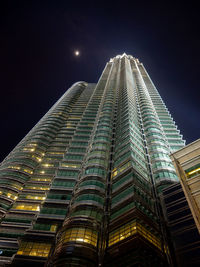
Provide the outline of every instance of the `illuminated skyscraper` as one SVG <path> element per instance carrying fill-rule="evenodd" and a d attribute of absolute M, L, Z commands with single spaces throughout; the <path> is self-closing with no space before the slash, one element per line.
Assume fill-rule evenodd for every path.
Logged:
<path fill-rule="evenodd" d="M 184 141 L 167 109 L 144 67 L 136 58 L 123 54 L 112 59 L 108 62 L 97 84 L 89 84 L 85 82 L 79 82 L 73 85 L 25 137 L 1 164 L 0 175 L 0 210 L 2 219 L 0 227 L 0 262 L 8 265 L 12 262 L 13 266 L 31 265 L 66 266 L 166 266 L 170 258 L 162 224 L 160 220 L 160 213 L 158 197 L 163 188 L 178 180 L 169 154 L 184 146 Z"/>

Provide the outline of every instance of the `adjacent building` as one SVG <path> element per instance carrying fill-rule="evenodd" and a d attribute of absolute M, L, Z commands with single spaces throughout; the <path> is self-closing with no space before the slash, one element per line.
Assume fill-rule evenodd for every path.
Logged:
<path fill-rule="evenodd" d="M 186 267 L 190 266 L 194 267 L 198 267 L 200 264 L 200 236 L 193 217 L 189 206 L 181 185 L 179 182 L 171 185 L 164 189 L 163 190 L 163 197 L 164 212 L 167 223 L 168 235 L 169 238 L 168 241 L 173 248 L 171 252 L 175 264 L 175 266 Z"/>
<path fill-rule="evenodd" d="M 171 155 L 171 158 L 175 166 L 179 179 L 187 200 L 193 216 L 198 230 L 200 234 L 200 139 L 199 139 L 179 150 Z"/>
<path fill-rule="evenodd" d="M 184 142 L 168 110 L 143 65 L 139 60 L 129 55 L 124 54 L 111 59 L 107 64 L 97 84 L 78 82 L 70 87 L 67 91 L 3 161 L 0 167 L 0 264 L 6 266 L 25 266 L 29 265 L 64 266 L 169 266 L 173 261 L 170 253 L 162 218 L 162 212 L 160 208 L 159 195 L 165 187 L 178 181 L 175 170 L 169 155 L 184 146 Z"/>
<path fill-rule="evenodd" d="M 164 208 L 163 208 L 166 219 L 168 223 L 169 231 L 174 248 L 177 266 L 200 266 L 200 237 L 199 233 L 200 229 L 200 139 L 175 152 L 170 156 L 175 166 L 180 182 L 171 185 L 163 190 L 163 198 Z"/>

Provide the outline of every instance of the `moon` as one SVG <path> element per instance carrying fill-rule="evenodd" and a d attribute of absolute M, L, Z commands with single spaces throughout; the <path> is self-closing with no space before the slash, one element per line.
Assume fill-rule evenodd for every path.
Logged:
<path fill-rule="evenodd" d="M 80 51 L 76 50 L 74 52 L 75 56 L 79 56 L 80 55 Z"/>

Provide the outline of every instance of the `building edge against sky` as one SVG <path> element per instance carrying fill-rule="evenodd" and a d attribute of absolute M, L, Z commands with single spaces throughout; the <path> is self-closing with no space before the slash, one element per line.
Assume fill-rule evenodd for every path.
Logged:
<path fill-rule="evenodd" d="M 15 267 L 34 263 L 61 266 L 69 264 L 83 266 L 96 266 L 101 263 L 107 266 L 132 266 L 139 264 L 145 266 L 150 263 L 154 266 L 165 266 L 170 258 L 159 217 L 160 212 L 157 204 L 157 195 L 168 185 L 178 181 L 177 176 L 169 155 L 184 146 L 184 142 L 168 110 L 140 60 L 131 56 L 124 54 L 111 59 L 107 64 L 97 84 L 89 84 L 85 82 L 79 82 L 73 85 L 56 103 L 6 158 L 0 166 L 0 212 L 1 216 L 0 233 L 0 262 L 8 266 L 12 262 Z"/>

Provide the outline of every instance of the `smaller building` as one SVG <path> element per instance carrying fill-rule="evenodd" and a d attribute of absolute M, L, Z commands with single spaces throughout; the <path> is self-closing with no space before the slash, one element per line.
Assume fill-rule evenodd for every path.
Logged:
<path fill-rule="evenodd" d="M 169 232 L 169 242 L 172 241 L 172 245 L 175 253 L 174 257 L 176 262 L 174 265 L 183 267 L 192 266 L 200 266 L 200 194 L 200 138 L 198 140 L 177 151 L 170 156 L 179 177 L 179 182 L 173 184 L 163 190 L 162 197 L 163 209 L 167 223 Z"/>
<path fill-rule="evenodd" d="M 200 138 L 192 143 L 177 151 L 171 155 L 171 158 L 175 167 L 181 183 L 182 187 L 190 208 L 199 233 L 200 233 Z"/>
<path fill-rule="evenodd" d="M 190 266 L 195 267 L 200 266 L 200 236 L 195 223 L 182 188 L 181 183 L 175 183 L 171 185 L 163 190 L 163 203 L 165 212 L 165 216 L 169 232 L 168 237 L 169 246 L 172 247 L 171 251 L 171 255 L 173 259 L 174 266 L 182 267 L 186 267 Z M 175 252 L 175 255 L 172 253 Z"/>

